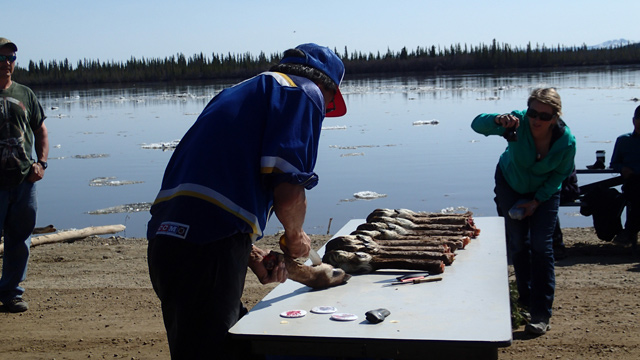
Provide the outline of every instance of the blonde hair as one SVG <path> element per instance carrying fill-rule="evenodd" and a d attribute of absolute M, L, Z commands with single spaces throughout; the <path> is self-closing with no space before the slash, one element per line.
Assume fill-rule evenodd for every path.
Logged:
<path fill-rule="evenodd" d="M 562 116 L 562 105 L 560 96 L 555 88 L 537 88 L 532 91 L 528 99 L 527 103 L 528 107 L 534 100 L 552 107 L 554 111 L 558 116 Z"/>

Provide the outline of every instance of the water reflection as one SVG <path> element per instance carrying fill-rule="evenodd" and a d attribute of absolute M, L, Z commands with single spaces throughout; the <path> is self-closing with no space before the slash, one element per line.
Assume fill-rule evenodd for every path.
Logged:
<path fill-rule="evenodd" d="M 611 67 L 602 69 L 584 69 L 518 73 L 396 76 L 346 79 L 341 88 L 350 110 L 345 118 L 325 119 L 316 170 L 320 178 L 319 186 L 308 192 L 307 232 L 324 233 L 330 223 L 334 232 L 350 219 L 364 217 L 376 208 L 405 208 L 417 211 L 437 211 L 460 208 L 470 209 L 478 216 L 495 216 L 493 197 L 493 171 L 505 144 L 498 138 L 486 138 L 474 133 L 468 124 L 480 112 L 504 112 L 524 108 L 529 91 L 534 87 L 551 86 L 558 88 L 564 104 L 565 119 L 578 140 L 578 167 L 593 163 L 595 151 L 603 149 L 611 155 L 614 139 L 620 134 L 631 130 L 631 114 L 637 104 L 630 100 L 639 97 L 640 67 Z M 45 181 L 39 183 L 39 224 L 52 224 L 61 229 L 121 223 L 127 226 L 126 236 L 144 236 L 149 214 L 144 209 L 156 196 L 164 169 L 174 147 L 212 97 L 232 83 L 177 85 L 158 84 L 92 89 L 69 89 L 36 91 L 46 111 L 51 145 L 50 164 Z M 561 208 L 562 226 L 591 226 L 591 219 L 578 215 L 578 208 Z M 92 179 L 127 179 L 124 186 L 90 186 Z M 384 193 L 385 197 L 355 198 L 354 193 Z M 266 233 L 272 233 L 280 229 L 276 219 L 272 219 Z M 595 177 L 578 180 L 590 183 Z M 91 157 L 86 154 L 99 154 L 104 156 Z"/>

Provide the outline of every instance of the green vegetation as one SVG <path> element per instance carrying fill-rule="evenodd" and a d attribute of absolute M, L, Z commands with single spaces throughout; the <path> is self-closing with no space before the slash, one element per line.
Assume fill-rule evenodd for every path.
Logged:
<path fill-rule="evenodd" d="M 420 47 L 410 51 L 404 47 L 397 53 L 390 50 L 383 54 L 349 52 L 346 47 L 343 52 L 333 49 L 344 61 L 348 77 L 355 75 L 371 75 L 407 73 L 419 73 L 543 69 L 564 67 L 615 65 L 628 65 L 640 63 L 640 43 L 601 49 L 591 49 L 584 45 L 580 47 L 549 47 L 529 44 L 523 49 L 494 41 L 490 45 L 482 44 L 475 46 L 457 44 L 446 48 L 432 46 L 427 48 Z M 256 58 L 249 53 L 206 56 L 202 53 L 187 58 L 181 54 L 161 59 L 131 59 L 124 62 L 103 62 L 85 59 L 72 66 L 68 60 L 35 63 L 31 61 L 26 69 L 17 66 L 13 79 L 29 86 L 92 85 L 114 83 L 125 83 L 183 81 L 245 78 L 267 69 L 281 58 L 281 54 L 267 55 L 261 52 Z"/>
<path fill-rule="evenodd" d="M 515 330 L 521 326 L 526 325 L 528 320 L 524 314 L 527 310 L 520 305 L 518 301 L 519 295 L 517 288 L 516 280 L 509 281 L 510 312 L 511 310 L 511 321 L 512 329 Z"/>

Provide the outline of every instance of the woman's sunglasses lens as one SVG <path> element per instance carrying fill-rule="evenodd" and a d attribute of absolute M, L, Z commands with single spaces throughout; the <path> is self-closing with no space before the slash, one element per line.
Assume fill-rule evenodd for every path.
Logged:
<path fill-rule="evenodd" d="M 551 114 L 542 112 L 536 112 L 538 111 L 532 109 L 528 109 L 526 113 L 526 115 L 530 118 L 537 118 L 543 121 L 550 121 L 553 117 L 555 115 Z"/>

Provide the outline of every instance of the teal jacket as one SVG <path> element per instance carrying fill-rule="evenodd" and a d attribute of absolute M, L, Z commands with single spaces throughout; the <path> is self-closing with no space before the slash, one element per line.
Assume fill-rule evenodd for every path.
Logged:
<path fill-rule="evenodd" d="M 552 144 L 549 152 L 545 158 L 537 161 L 537 153 L 529 124 L 529 119 L 525 116 L 526 110 L 521 111 L 514 111 L 510 113 L 520 119 L 520 124 L 517 130 L 518 140 L 514 142 L 508 142 L 507 148 L 500 157 L 499 165 L 507 182 L 517 192 L 522 194 L 533 193 L 536 200 L 542 202 L 548 200 L 552 195 L 560 190 L 563 181 L 572 173 L 575 164 L 576 144 L 575 138 L 571 133 L 569 127 L 560 119 L 553 131 Z M 475 131 L 486 136 L 493 135 L 502 135 L 505 129 L 494 122 L 495 117 L 500 114 L 480 114 L 473 121 L 471 127 Z"/>

